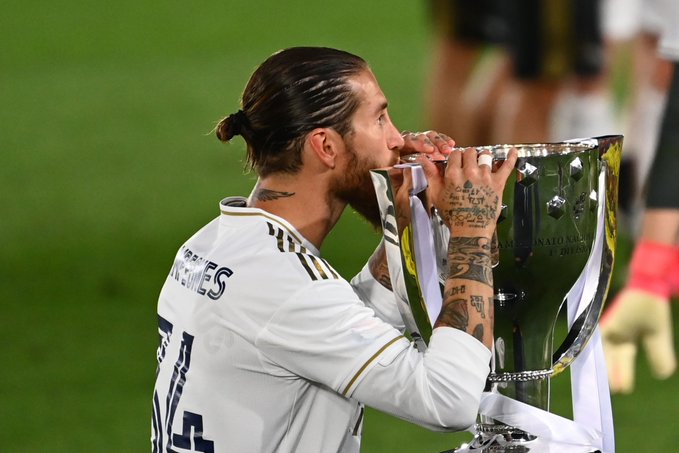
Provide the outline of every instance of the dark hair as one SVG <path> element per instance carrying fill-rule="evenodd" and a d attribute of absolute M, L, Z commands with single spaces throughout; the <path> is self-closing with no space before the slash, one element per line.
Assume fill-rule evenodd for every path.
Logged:
<path fill-rule="evenodd" d="M 226 142 L 236 135 L 242 135 L 247 144 L 247 162 L 261 177 L 276 172 L 295 173 L 301 166 L 301 152 L 306 134 L 317 127 L 331 127 L 344 137 L 351 132 L 351 119 L 360 101 L 347 79 L 369 68 L 367 63 L 359 57 L 344 51 L 320 47 L 294 47 L 277 52 L 264 61 L 253 73 L 243 93 L 241 103 L 242 109 L 221 120 L 216 129 L 216 135 L 222 141 Z"/>

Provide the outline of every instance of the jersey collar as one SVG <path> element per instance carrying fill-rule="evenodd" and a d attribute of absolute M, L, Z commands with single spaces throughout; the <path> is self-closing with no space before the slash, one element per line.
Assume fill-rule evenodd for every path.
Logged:
<path fill-rule="evenodd" d="M 309 241 L 300 234 L 289 222 L 282 218 L 259 208 L 247 207 L 247 201 L 246 197 L 234 196 L 223 199 L 220 203 L 220 211 L 223 216 L 238 217 L 242 216 L 255 218 L 262 217 L 277 224 L 286 231 L 298 242 L 305 247 L 315 255 L 320 256 L 319 250 Z"/>

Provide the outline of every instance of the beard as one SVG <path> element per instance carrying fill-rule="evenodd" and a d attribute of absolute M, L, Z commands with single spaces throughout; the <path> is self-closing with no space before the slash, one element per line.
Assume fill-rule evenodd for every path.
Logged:
<path fill-rule="evenodd" d="M 377 168 L 381 165 L 369 159 L 365 158 L 360 158 L 354 147 L 350 143 L 346 143 L 349 160 L 347 167 L 347 171 L 341 180 L 336 181 L 335 191 L 336 195 L 370 223 L 375 229 L 380 230 L 382 226 L 382 221 L 377 198 L 370 174 L 370 170 Z"/>

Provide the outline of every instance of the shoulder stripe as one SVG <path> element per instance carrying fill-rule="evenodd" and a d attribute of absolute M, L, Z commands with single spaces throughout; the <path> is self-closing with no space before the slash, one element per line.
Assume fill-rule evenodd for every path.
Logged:
<path fill-rule="evenodd" d="M 321 279 L 328 279 L 328 275 L 325 272 L 323 267 L 319 261 L 316 257 L 312 255 L 308 255 L 309 258 L 313 265 L 320 275 Z"/>
<path fill-rule="evenodd" d="M 306 271 L 312 280 L 340 279 L 340 276 L 325 259 L 316 256 L 308 251 L 309 250 L 282 229 L 267 221 L 268 234 L 276 240 L 276 245 L 279 251 L 285 253 L 295 253 Z"/>
<path fill-rule="evenodd" d="M 321 259 L 321 260 L 325 265 L 327 269 L 332 275 L 332 277 L 336 279 L 340 279 L 341 278 L 339 275 L 325 259 Z"/>
<path fill-rule="evenodd" d="M 371 357 L 367 360 L 352 378 L 347 385 L 342 393 L 343 396 L 347 396 L 351 388 L 358 378 L 373 361 L 383 352 L 390 346 L 399 340 L 406 337 L 399 335 L 387 343 L 381 348 Z"/>
<path fill-rule="evenodd" d="M 341 277 L 336 273 L 325 259 L 319 258 L 313 255 L 308 255 L 312 262 L 315 267 L 318 271 L 321 276 L 321 278 L 326 279 L 332 278 L 337 279 Z M 329 272 L 330 276 L 327 275 Z"/>
<path fill-rule="evenodd" d="M 303 266 L 311 278 L 313 280 L 317 280 L 318 278 L 316 274 L 313 271 L 307 262 L 307 261 L 304 254 L 298 252 L 296 254 L 298 257 Z"/>
<path fill-rule="evenodd" d="M 282 224 L 275 218 L 271 216 L 267 215 L 263 213 L 247 212 L 234 212 L 225 210 L 221 210 L 222 215 L 238 217 L 238 216 L 249 217 L 257 217 L 255 216 L 263 217 L 275 223 L 286 230 L 288 234 L 290 234 L 296 241 L 302 242 L 293 231 L 290 231 L 288 227 Z"/>

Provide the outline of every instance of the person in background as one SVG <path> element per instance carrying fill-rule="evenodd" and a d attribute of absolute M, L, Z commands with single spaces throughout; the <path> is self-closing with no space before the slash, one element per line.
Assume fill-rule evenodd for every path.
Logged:
<path fill-rule="evenodd" d="M 432 0 L 430 4 L 434 23 L 433 64 L 429 71 L 427 114 L 428 125 L 454 136 L 458 144 L 468 146 L 487 144 L 547 142 L 617 133 L 614 100 L 610 91 L 604 48 L 599 0 L 579 0 L 486 0 L 479 2 Z"/>
<path fill-rule="evenodd" d="M 510 73 L 504 45 L 507 29 L 506 19 L 502 6 L 502 0 L 483 0 L 471 2 L 464 0 L 428 0 L 428 4 L 433 30 L 433 50 L 428 77 L 426 103 L 427 126 L 453 137 L 458 146 L 477 146 L 491 143 L 494 110 L 497 106 L 496 102 Z"/>
<path fill-rule="evenodd" d="M 511 62 L 512 77 L 500 99 L 495 124 L 495 141 L 510 143 L 551 142 L 608 134 L 617 132 L 613 100 L 608 89 L 606 73 L 606 64 L 601 27 L 600 5 L 598 0 L 512 0 L 506 3 L 509 28 L 507 47 Z"/>
<path fill-rule="evenodd" d="M 679 78 L 679 3 L 668 1 L 663 4 L 663 23 L 660 55 L 673 63 L 673 73 L 654 160 L 649 173 L 646 206 L 643 216 L 641 231 L 634 249 L 625 286 L 608 306 L 601 321 L 602 335 L 612 393 L 631 393 L 634 388 L 636 357 L 639 344 L 643 345 L 652 372 L 658 379 L 666 379 L 676 371 L 676 356 L 674 344 L 671 299 L 679 295 L 679 180 L 675 173 L 679 165 Z"/>
<path fill-rule="evenodd" d="M 663 0 L 602 0 L 603 33 L 609 62 L 609 81 L 610 89 L 617 92 L 619 119 L 625 142 L 620 179 L 620 227 L 626 235 L 637 236 L 640 232 L 646 183 L 656 149 L 660 125 L 672 76 L 672 62 L 658 54 L 658 46 L 664 18 Z"/>

